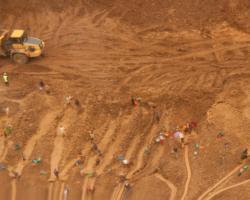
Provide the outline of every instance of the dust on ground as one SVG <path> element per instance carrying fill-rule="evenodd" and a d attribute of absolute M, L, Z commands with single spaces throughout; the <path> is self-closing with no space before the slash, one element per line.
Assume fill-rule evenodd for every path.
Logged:
<path fill-rule="evenodd" d="M 177 199 L 184 200 L 233 199 L 240 193 L 237 199 L 249 199 L 250 172 L 238 173 L 250 163 L 240 164 L 240 153 L 250 145 L 250 68 L 249 64 L 250 46 L 250 4 L 248 0 L 196 1 L 178 0 L 174 1 L 140 0 L 101 0 L 89 1 L 77 0 L 65 2 L 61 0 L 27 1 L 14 0 L 0 2 L 1 28 L 10 29 L 21 28 L 27 30 L 30 35 L 40 38 L 46 42 L 45 56 L 30 61 L 27 65 L 19 66 L 12 63 L 9 58 L 0 58 L 0 73 L 7 72 L 10 79 L 10 87 L 0 85 L 0 165 L 0 199 L 20 200 L 24 199 L 53 200 L 94 200 Z M 167 137 L 163 144 L 155 144 L 155 138 L 163 131 L 172 131 L 193 120 L 197 125 L 183 147 L 171 137 Z M 131 97 L 141 97 L 139 105 L 135 106 L 131 105 Z M 118 160 L 123 157 L 132 163 L 126 167 Z M 46 86 L 44 90 L 39 90 L 39 80 L 43 80 Z M 11 134 L 6 138 L 3 131 L 10 126 Z M 65 99 L 72 95 L 73 100 L 68 106 Z M 14 171 L 19 174 L 17 178 L 12 178 Z M 59 171 L 60 176 L 56 177 L 55 169 Z M 130 186 L 124 187 L 127 178 Z M 90 133 L 95 133 L 91 143 Z M 76 98 L 81 104 L 75 104 Z M 10 110 L 6 116 L 6 107 Z M 218 137 L 219 133 L 223 133 L 223 137 Z M 175 153 L 172 148 L 178 148 Z"/>

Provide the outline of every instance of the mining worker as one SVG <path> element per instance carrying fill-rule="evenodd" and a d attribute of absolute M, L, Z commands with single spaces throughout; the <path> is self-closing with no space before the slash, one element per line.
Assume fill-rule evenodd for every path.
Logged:
<path fill-rule="evenodd" d="M 184 136 L 184 134 L 181 138 L 180 136 L 181 146 L 183 149 L 185 144 Z"/>
<path fill-rule="evenodd" d="M 42 90 L 44 89 L 45 85 L 43 81 L 41 80 L 40 79 L 39 85 L 39 89 Z"/>
<path fill-rule="evenodd" d="M 137 106 L 137 102 L 135 97 L 131 97 L 131 102 L 133 106 Z"/>
<path fill-rule="evenodd" d="M 10 174 L 9 174 L 11 178 L 14 178 L 15 179 L 19 177 L 19 174 L 15 171 L 14 170 L 10 171 Z"/>
<path fill-rule="evenodd" d="M 139 97 L 133 97 L 132 95 L 131 100 L 132 105 L 136 107 L 137 106 L 140 104 L 141 104 L 141 98 Z"/>
<path fill-rule="evenodd" d="M 159 111 L 154 110 L 154 120 L 159 124 L 161 116 Z"/>
<path fill-rule="evenodd" d="M 128 182 L 130 181 L 125 181 L 124 186 L 126 190 L 129 190 L 131 187 L 130 183 Z"/>
<path fill-rule="evenodd" d="M 3 80 L 6 86 L 10 85 L 9 84 L 9 80 L 8 76 L 6 72 L 4 72 L 3 75 Z"/>
<path fill-rule="evenodd" d="M 66 105 L 69 105 L 71 102 L 73 98 L 72 96 L 66 96 L 65 101 L 66 99 Z"/>
<path fill-rule="evenodd" d="M 64 138 L 65 134 L 65 128 L 61 125 L 60 127 L 59 125 L 58 131 L 58 135 L 63 136 Z"/>
<path fill-rule="evenodd" d="M 9 116 L 9 111 L 10 111 L 9 107 L 6 107 L 5 110 L 6 115 Z"/>
<path fill-rule="evenodd" d="M 95 135 L 93 131 L 90 131 L 89 134 L 90 140 L 92 144 L 94 141 L 94 137 Z"/>
<path fill-rule="evenodd" d="M 171 152 L 174 156 L 176 160 L 178 157 L 178 148 L 176 147 L 174 147 Z"/>
<path fill-rule="evenodd" d="M 56 177 L 57 179 L 59 176 L 59 171 L 56 167 L 54 170 L 54 174 Z"/>
<path fill-rule="evenodd" d="M 76 107 L 79 108 L 81 107 L 80 101 L 77 99 L 76 98 L 74 102 Z"/>
<path fill-rule="evenodd" d="M 91 186 L 90 184 L 87 188 L 87 192 L 91 194 L 93 194 L 95 190 L 95 188 L 93 184 Z"/>
<path fill-rule="evenodd" d="M 241 160 L 242 162 L 246 160 L 248 157 L 248 149 L 246 148 L 243 152 L 242 150 L 241 156 Z"/>
<path fill-rule="evenodd" d="M 99 165 L 101 160 L 99 159 L 101 158 L 97 158 L 96 162 L 96 166 L 98 166 Z"/>
<path fill-rule="evenodd" d="M 66 187 L 64 189 L 63 196 L 63 200 L 67 200 L 68 199 L 69 189 L 70 188 Z"/>

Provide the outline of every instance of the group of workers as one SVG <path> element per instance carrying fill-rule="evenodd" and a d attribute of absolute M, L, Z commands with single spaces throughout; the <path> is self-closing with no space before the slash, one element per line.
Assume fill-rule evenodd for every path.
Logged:
<path fill-rule="evenodd" d="M 155 142 L 157 143 L 164 144 L 165 139 L 171 137 L 172 137 L 179 142 L 180 142 L 182 149 L 184 146 L 186 141 L 186 137 L 191 134 L 193 130 L 197 127 L 197 123 L 193 121 L 189 123 L 187 123 L 181 127 L 179 127 L 179 126 L 172 131 L 161 131 L 157 137 L 155 138 Z"/>
<path fill-rule="evenodd" d="M 191 134 L 193 130 L 197 127 L 197 123 L 193 121 L 189 123 L 188 123 L 181 127 L 182 128 L 178 127 L 173 131 L 168 131 L 160 132 L 160 134 L 155 138 L 155 142 L 158 143 L 163 144 L 165 139 L 169 137 L 173 137 L 176 139 L 178 139 L 181 144 L 183 148 L 185 144 L 185 139 L 184 141 L 185 135 Z M 90 140 L 92 144 L 92 150 L 98 153 L 99 156 L 102 156 L 102 153 L 98 148 L 95 142 L 94 141 L 94 135 L 93 131 L 89 133 L 90 139 Z M 142 101 L 140 97 L 132 97 L 131 100 L 132 105 L 136 107 L 140 105 Z M 248 149 L 243 149 L 245 150 L 241 152 L 241 161 L 244 162 L 248 159 L 249 155 L 248 153 Z M 2 75 L 2 79 L 5 86 L 9 86 L 9 79 L 8 75 L 5 71 Z M 72 102 L 73 98 L 72 96 L 67 96 L 66 99 L 66 104 L 68 105 Z M 78 99 L 74 99 L 74 103 L 77 108 L 81 108 L 81 105 L 79 100 Z M 39 84 L 39 88 L 40 90 L 44 90 L 45 86 L 44 82 L 40 80 Z M 64 127 L 60 127 L 59 130 L 60 134 L 64 136 Z M 59 173 L 58 169 L 55 169 L 54 172 L 55 175 L 58 179 Z M 220 138 L 224 137 L 224 132 L 220 132 L 217 137 Z M 128 182 L 126 182 L 125 186 L 128 187 L 130 186 Z M 173 152 L 177 152 L 177 148 L 175 147 Z M 16 177 L 16 173 L 12 175 Z M 8 134 L 9 131 L 6 131 L 6 134 Z M 100 161 L 101 160 L 96 164 L 98 165 Z M 246 167 L 243 169 L 246 170 Z M 242 172 L 239 173 L 242 174 Z"/>

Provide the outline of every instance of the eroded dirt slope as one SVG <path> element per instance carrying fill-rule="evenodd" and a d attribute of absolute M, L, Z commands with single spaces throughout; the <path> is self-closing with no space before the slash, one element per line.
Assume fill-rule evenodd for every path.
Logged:
<path fill-rule="evenodd" d="M 237 192 L 241 193 L 238 199 L 247 199 L 250 174 L 247 170 L 241 177 L 237 175 L 241 167 L 239 163 L 241 150 L 250 146 L 249 130 L 250 126 L 250 69 L 249 0 L 237 1 L 166 1 L 112 0 L 80 1 L 45 0 L 41 2 L 32 0 L 28 1 L 0 1 L 0 28 L 12 29 L 17 28 L 27 29 L 28 33 L 44 40 L 46 44 L 45 57 L 30 60 L 29 64 L 22 66 L 15 65 L 7 58 L 0 58 L 0 73 L 8 72 L 10 79 L 10 87 L 0 86 L 0 163 L 7 165 L 7 170 L 0 170 L 0 199 L 20 200 L 24 199 L 53 200 L 85 200 L 166 199 L 177 200 L 234 199 Z M 173 139 L 167 139 L 164 145 L 153 144 L 156 137 L 161 130 L 171 130 L 193 120 L 199 123 L 195 133 L 191 135 L 187 145 L 182 149 Z M 125 167 L 116 159 L 120 154 L 133 163 L 130 167 Z M 136 108 L 131 105 L 131 96 L 138 96 L 142 98 L 142 104 Z M 66 106 L 65 97 L 70 95 L 79 100 L 79 107 L 73 102 Z M 121 179 L 121 175 L 129 179 L 133 188 L 126 189 Z M 94 131 L 94 141 L 102 154 L 94 149 L 89 137 L 90 131 Z M 4 137 L 3 130 L 8 125 L 12 125 L 12 132 L 8 137 Z M 38 84 L 42 79 L 46 86 L 44 91 L 39 91 Z M 222 140 L 217 140 L 217 135 L 221 130 L 226 133 Z M 32 159 L 42 158 L 42 163 L 32 165 Z M 10 177 L 12 172 L 17 172 L 20 176 L 17 180 Z M 65 129 L 65 136 L 60 135 L 59 131 L 62 125 Z M 55 178 L 54 169 L 59 169 L 59 178 Z M 178 151 L 176 156 L 171 152 L 177 145 Z M 10 109 L 8 116 L 5 112 L 6 106 Z M 80 158 L 82 162 L 79 166 L 75 164 Z M 150 153 L 144 152 L 151 145 Z M 197 144 L 203 148 L 197 151 Z M 95 188 L 94 193 L 89 190 Z"/>

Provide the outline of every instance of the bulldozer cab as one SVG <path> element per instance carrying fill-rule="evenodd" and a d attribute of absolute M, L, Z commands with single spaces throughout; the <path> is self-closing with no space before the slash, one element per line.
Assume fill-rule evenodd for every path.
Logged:
<path fill-rule="evenodd" d="M 1 49 L 8 53 L 12 48 L 15 49 L 20 49 L 24 48 L 23 44 L 25 40 L 27 37 L 27 35 L 24 30 L 15 30 L 11 33 L 7 32 L 9 31 L 1 31 L 0 34 L 0 41 Z"/>
<path fill-rule="evenodd" d="M 14 30 L 11 34 L 9 38 L 9 40 L 10 40 L 14 43 L 19 44 L 23 44 L 24 40 L 27 38 L 27 35 L 24 30 Z"/>
<path fill-rule="evenodd" d="M 11 34 L 7 41 L 12 45 L 12 48 L 17 49 L 19 49 L 24 48 L 23 44 L 26 38 L 27 38 L 27 34 L 23 31 L 25 30 L 14 30 Z"/>

